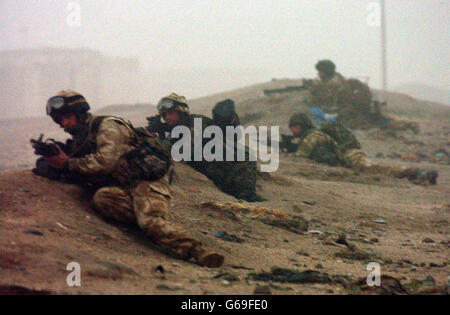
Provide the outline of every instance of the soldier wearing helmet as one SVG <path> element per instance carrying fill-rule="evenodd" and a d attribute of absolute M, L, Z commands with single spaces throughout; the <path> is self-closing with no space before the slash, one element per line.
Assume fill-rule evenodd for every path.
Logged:
<path fill-rule="evenodd" d="M 324 123 L 320 129 L 315 128 L 310 118 L 305 113 L 297 113 L 292 115 L 289 121 L 289 127 L 294 138 L 293 142 L 296 143 L 298 148 L 295 154 L 318 162 L 328 164 L 334 166 L 340 165 L 360 171 L 377 174 L 382 173 L 399 178 L 407 178 L 413 182 L 419 184 L 427 183 L 436 184 L 438 173 L 433 170 L 424 170 L 406 167 L 380 165 L 368 159 L 365 153 L 361 150 L 361 146 L 352 132 L 343 126 L 341 122 Z"/>
<path fill-rule="evenodd" d="M 195 161 L 194 156 L 186 164 L 203 174 L 213 181 L 216 186 L 225 193 L 232 195 L 239 199 L 243 199 L 251 202 L 264 200 L 256 194 L 256 181 L 257 169 L 256 162 L 249 160 L 247 149 L 245 161 Z M 170 132 L 175 126 L 184 126 L 190 128 L 192 138 L 194 134 L 194 119 L 200 119 L 202 124 L 202 133 L 209 126 L 220 126 L 219 123 L 210 118 L 203 115 L 191 114 L 185 97 L 173 93 L 160 100 L 157 106 L 159 115 L 147 118 L 149 122 L 147 129 L 149 132 L 157 135 L 161 138 L 168 138 L 171 145 L 180 139 L 171 139 Z M 202 148 L 210 139 L 203 139 Z M 227 100 L 224 105 L 228 106 L 231 103 Z M 193 156 L 195 151 L 193 146 L 191 151 Z M 170 144 L 166 150 L 171 151 Z M 194 146 L 195 141 L 191 141 L 191 145 Z M 238 146 L 235 141 L 235 148 Z"/>
<path fill-rule="evenodd" d="M 155 170 L 163 176 L 156 180 L 146 180 L 134 177 L 132 181 L 122 179 L 126 177 L 124 173 L 123 158 L 140 149 L 140 143 L 136 131 L 131 124 L 120 118 L 109 116 L 94 116 L 89 113 L 89 105 L 84 97 L 78 93 L 71 91 L 62 91 L 47 101 L 47 114 L 67 132 L 71 134 L 73 139 L 67 142 L 64 150 L 58 147 L 59 154 L 55 156 L 42 158 L 38 160 L 35 174 L 42 175 L 39 170 L 46 162 L 46 167 L 60 172 L 59 179 L 73 181 L 77 175 L 77 183 L 83 184 L 87 182 L 93 194 L 93 202 L 98 211 L 104 216 L 125 223 L 135 223 L 159 245 L 167 251 L 183 259 L 194 258 L 201 266 L 217 267 L 223 264 L 224 257 L 216 253 L 207 251 L 200 242 L 188 234 L 184 229 L 169 222 L 168 217 L 172 195 L 169 184 L 166 166 L 170 159 L 158 154 L 150 154 L 145 157 Z"/>
<path fill-rule="evenodd" d="M 345 78 L 340 73 L 336 72 L 336 65 L 330 60 L 321 60 L 314 66 L 318 72 L 319 79 L 315 85 L 312 92 L 313 96 L 312 103 L 313 101 L 314 106 L 321 108 L 323 110 L 332 114 L 337 114 L 347 105 L 351 97 L 349 87 Z"/>
<path fill-rule="evenodd" d="M 175 93 L 171 93 L 171 94 L 161 99 L 158 104 L 157 107 L 159 113 L 162 117 L 165 122 L 171 127 L 178 125 L 180 121 L 184 120 L 190 115 L 189 107 L 187 103 L 186 98 Z"/>

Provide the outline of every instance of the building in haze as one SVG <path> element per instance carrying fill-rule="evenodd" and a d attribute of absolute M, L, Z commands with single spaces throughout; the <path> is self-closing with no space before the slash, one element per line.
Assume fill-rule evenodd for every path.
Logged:
<path fill-rule="evenodd" d="M 7 51 L 0 52 L 0 119 L 24 116 L 40 116 L 45 114 L 45 103 L 47 99 L 62 89 L 70 89 L 78 91 L 84 95 L 94 110 L 109 104 L 124 104 L 137 102 L 139 92 L 139 63 L 137 58 L 113 57 L 105 56 L 93 50 L 87 49 L 71 49 L 43 48 L 38 49 Z"/>

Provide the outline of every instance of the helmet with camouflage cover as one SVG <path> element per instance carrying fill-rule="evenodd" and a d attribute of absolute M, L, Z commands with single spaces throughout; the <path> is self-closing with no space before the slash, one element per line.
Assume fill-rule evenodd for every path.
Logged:
<path fill-rule="evenodd" d="M 172 93 L 169 95 L 164 97 L 158 102 L 157 109 L 160 114 L 162 114 L 167 111 L 172 110 L 173 110 L 184 113 L 189 114 L 189 107 L 187 103 L 187 101 L 185 97 L 177 94 L 176 93 Z"/>
<path fill-rule="evenodd" d="M 336 69 L 336 67 L 334 63 L 330 60 L 320 60 L 315 66 L 315 67 L 317 71 L 322 72 L 327 75 L 331 75 L 335 73 Z"/>
<path fill-rule="evenodd" d="M 58 123 L 61 116 L 66 113 L 75 113 L 78 117 L 85 114 L 89 111 L 90 107 L 85 98 L 79 93 L 74 91 L 68 90 L 63 90 L 48 100 L 46 106 L 46 111 L 47 115 L 51 116 L 54 121 Z"/>
<path fill-rule="evenodd" d="M 314 126 L 312 122 L 308 116 L 304 113 L 297 113 L 292 115 L 289 121 L 289 128 L 293 127 L 294 126 L 301 126 L 303 130 L 305 130 L 313 128 Z"/>

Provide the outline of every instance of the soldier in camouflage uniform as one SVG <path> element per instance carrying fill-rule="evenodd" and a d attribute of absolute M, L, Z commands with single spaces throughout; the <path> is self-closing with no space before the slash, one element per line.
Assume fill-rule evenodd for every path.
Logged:
<path fill-rule="evenodd" d="M 340 73 L 336 72 L 336 66 L 331 60 L 320 60 L 315 67 L 318 72 L 319 80 L 312 91 L 314 104 L 315 105 L 332 114 L 340 113 L 341 110 L 349 103 L 351 98 L 350 89 L 344 77 Z"/>
<path fill-rule="evenodd" d="M 156 243 L 169 252 L 183 259 L 193 258 L 201 265 L 211 267 L 217 267 L 223 264 L 224 257 L 218 254 L 209 252 L 195 239 L 180 227 L 174 225 L 168 221 L 168 217 L 171 195 L 171 190 L 166 176 L 154 181 L 140 180 L 127 181 L 118 162 L 122 157 L 136 148 L 136 134 L 132 126 L 120 118 L 112 117 L 95 117 L 88 113 L 89 106 L 84 97 L 76 92 L 68 91 L 62 91 L 54 97 L 50 98 L 47 104 L 47 114 L 67 132 L 73 136 L 73 140 L 64 148 L 65 152 L 60 148 L 59 155 L 41 159 L 40 164 L 47 163 L 50 168 L 61 171 L 61 177 L 69 180 L 80 175 L 87 181 L 95 184 L 94 205 L 104 215 L 124 223 L 137 223 Z M 166 167 L 165 162 L 155 155 L 148 155 L 145 160 L 155 169 Z"/>
<path fill-rule="evenodd" d="M 255 191 L 257 168 L 256 161 L 249 161 L 248 151 L 246 151 L 245 161 L 207 161 L 203 160 L 199 161 L 194 161 L 194 142 L 192 138 L 191 145 L 192 156 L 191 160 L 185 163 L 203 174 L 213 181 L 216 186 L 224 192 L 236 197 L 250 202 L 259 201 L 265 200 L 257 195 Z M 194 119 L 201 119 L 202 125 L 202 132 L 209 126 L 218 125 L 215 121 L 203 115 L 191 114 L 185 97 L 173 93 L 168 96 L 162 98 L 158 105 L 159 116 L 147 118 L 150 123 L 147 129 L 151 132 L 157 131 L 154 123 L 156 117 L 164 123 L 161 126 L 162 131 L 157 133 L 159 136 L 170 140 L 171 144 L 175 143 L 179 139 L 170 139 L 170 131 L 177 126 L 185 126 L 189 128 L 193 138 L 194 132 Z M 203 139 L 203 147 L 209 140 Z M 165 135 L 160 134 L 165 132 Z"/>
<path fill-rule="evenodd" d="M 381 173 L 400 178 L 407 178 L 416 183 L 423 183 L 428 182 L 435 185 L 438 174 L 435 170 L 422 170 L 408 167 L 388 166 L 380 165 L 368 159 L 365 153 L 360 150 L 361 146 L 352 133 L 338 122 L 332 123 L 337 125 L 326 124 L 320 129 L 316 129 L 307 115 L 302 113 L 298 113 L 293 115 L 290 119 L 289 126 L 294 137 L 292 141 L 297 144 L 297 150 L 295 154 L 315 161 L 320 163 L 324 163 L 335 166 L 340 165 L 360 171 L 374 173 Z"/>

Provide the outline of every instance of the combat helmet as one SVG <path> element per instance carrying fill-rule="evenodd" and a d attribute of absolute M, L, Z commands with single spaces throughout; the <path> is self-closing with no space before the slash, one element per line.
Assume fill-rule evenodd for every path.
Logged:
<path fill-rule="evenodd" d="M 289 128 L 290 128 L 297 125 L 301 126 L 303 130 L 308 130 L 314 127 L 313 123 L 312 122 L 308 116 L 304 113 L 297 113 L 292 115 L 289 121 Z"/>
<path fill-rule="evenodd" d="M 172 110 L 173 110 L 184 113 L 189 114 L 189 107 L 187 103 L 187 101 L 185 97 L 177 94 L 176 93 L 172 93 L 169 95 L 164 97 L 158 102 L 157 109 L 160 114 L 162 114 L 167 111 Z"/>
<path fill-rule="evenodd" d="M 233 122 L 231 121 L 237 122 L 237 125 L 239 125 L 239 119 L 236 112 L 235 108 L 235 104 L 233 100 L 229 99 L 227 99 L 217 103 L 214 107 L 212 111 L 213 119 L 216 122 Z M 235 124 L 230 124 L 233 125 Z"/>
<path fill-rule="evenodd" d="M 331 75 L 335 73 L 336 69 L 336 65 L 330 60 L 320 60 L 315 66 L 316 70 L 322 72 L 327 75 Z"/>
<path fill-rule="evenodd" d="M 228 119 L 233 118 L 233 117 L 236 113 L 236 108 L 233 100 L 232 100 L 228 98 L 227 99 L 222 101 L 218 103 L 214 107 L 212 111 L 213 115 L 213 119 L 216 120 L 221 118 Z"/>
<path fill-rule="evenodd" d="M 46 111 L 47 115 L 51 116 L 53 120 L 57 123 L 59 123 L 59 120 L 62 114 L 73 112 L 79 117 L 86 114 L 90 109 L 90 107 L 85 98 L 80 94 L 76 92 L 69 90 L 63 90 L 48 100 L 46 106 Z"/>

